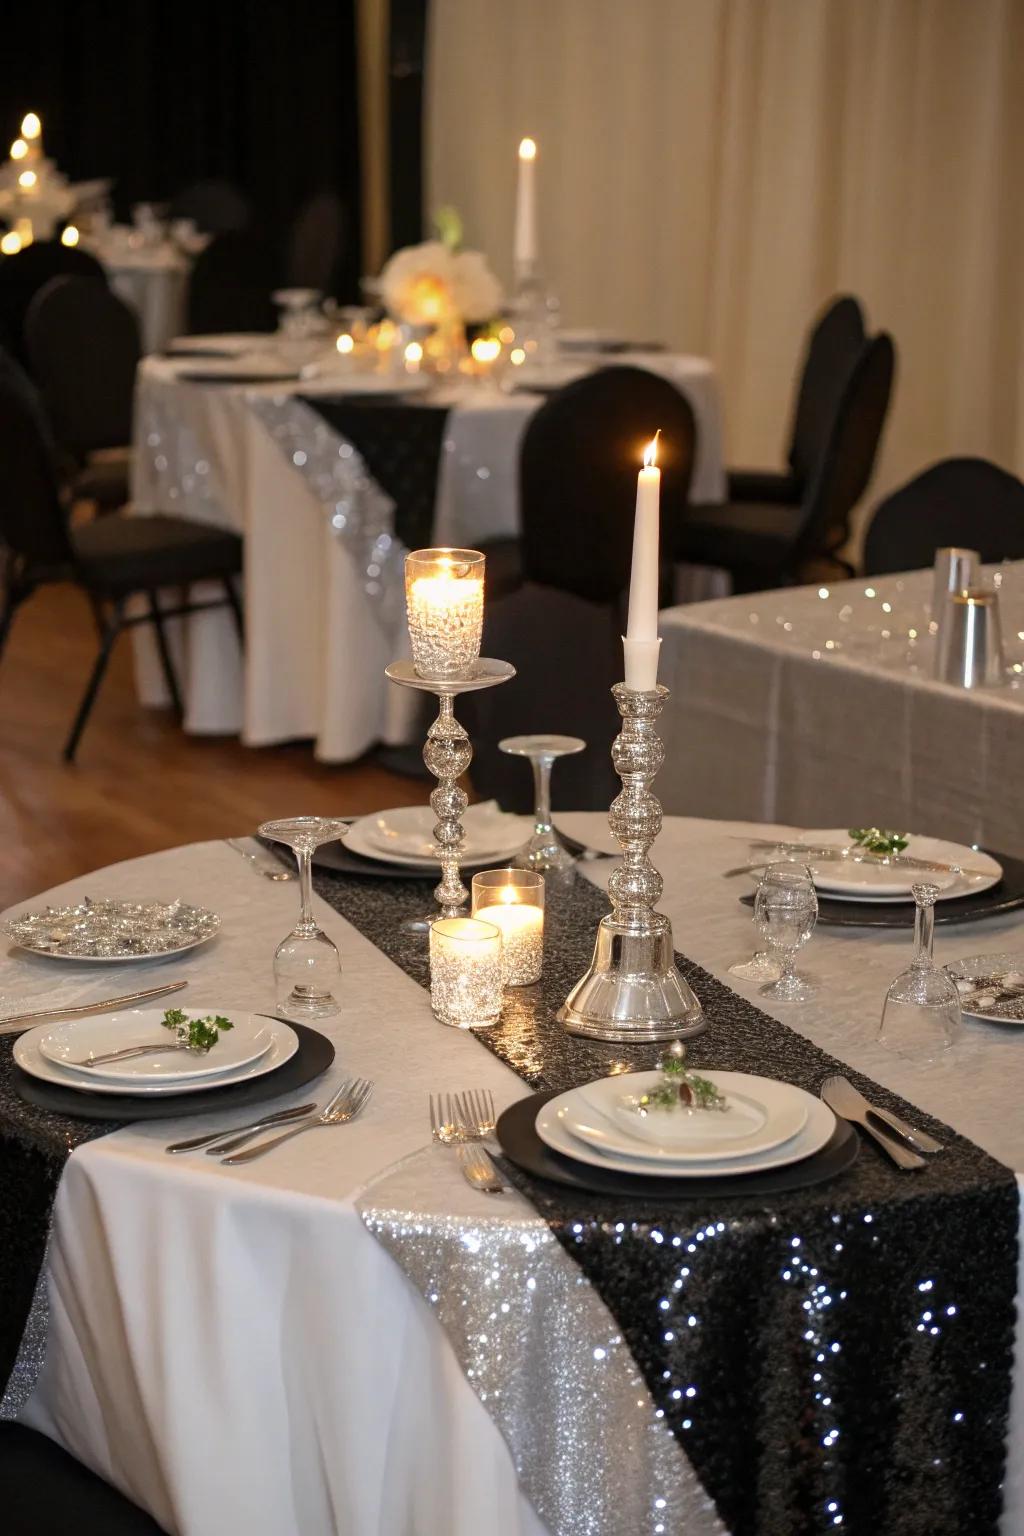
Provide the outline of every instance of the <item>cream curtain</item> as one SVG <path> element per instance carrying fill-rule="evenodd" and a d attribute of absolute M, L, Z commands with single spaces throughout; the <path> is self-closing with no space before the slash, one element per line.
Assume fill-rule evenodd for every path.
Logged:
<path fill-rule="evenodd" d="M 890 329 L 898 347 L 897 394 L 870 499 L 947 453 L 977 453 L 1024 472 L 1024 0 L 432 0 L 428 85 L 428 212 L 447 201 L 462 209 L 468 242 L 484 247 L 503 276 L 509 276 L 516 143 L 527 132 L 539 142 L 539 200 L 543 266 L 568 324 L 601 326 L 712 357 L 722 378 L 730 463 L 769 466 L 780 460 L 802 339 L 814 310 L 835 291 L 851 291 L 863 299 L 872 329 Z"/>

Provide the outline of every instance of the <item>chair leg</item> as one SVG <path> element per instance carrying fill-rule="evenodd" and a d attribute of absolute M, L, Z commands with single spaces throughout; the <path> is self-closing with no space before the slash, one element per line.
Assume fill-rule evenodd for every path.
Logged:
<path fill-rule="evenodd" d="M 179 686 L 172 659 L 162 613 L 159 607 L 158 595 L 154 590 L 147 594 L 150 612 L 165 680 L 174 708 L 179 720 L 183 718 L 183 706 Z"/>
<path fill-rule="evenodd" d="M 20 604 L 30 594 L 31 588 L 27 589 L 14 585 L 10 585 L 5 590 L 0 611 L 0 658 L 5 648 L 16 609 Z"/>
<path fill-rule="evenodd" d="M 240 646 L 244 650 L 244 620 L 241 605 L 232 578 L 229 576 L 222 579 L 228 605 L 231 610 Z"/>
<path fill-rule="evenodd" d="M 65 761 L 73 762 L 78 744 L 107 668 L 114 643 L 122 628 L 124 600 L 117 600 L 114 604 L 86 690 L 77 713 L 63 752 Z"/>

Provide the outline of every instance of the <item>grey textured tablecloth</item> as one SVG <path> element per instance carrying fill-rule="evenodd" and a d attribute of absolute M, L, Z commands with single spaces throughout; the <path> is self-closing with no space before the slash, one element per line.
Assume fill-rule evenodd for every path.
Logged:
<path fill-rule="evenodd" d="M 673 691 L 661 721 L 667 759 L 656 786 L 667 813 L 789 822 L 806 827 L 881 824 L 973 842 L 1019 856 L 1024 854 L 1024 800 L 1020 772 L 1024 756 L 1024 673 L 1013 669 L 1024 664 L 1024 563 L 1016 561 L 988 574 L 999 583 L 1007 667 L 1007 686 L 969 692 L 938 683 L 931 676 L 935 640 L 929 633 L 930 571 L 744 596 L 677 608 L 662 614 L 661 681 Z"/>

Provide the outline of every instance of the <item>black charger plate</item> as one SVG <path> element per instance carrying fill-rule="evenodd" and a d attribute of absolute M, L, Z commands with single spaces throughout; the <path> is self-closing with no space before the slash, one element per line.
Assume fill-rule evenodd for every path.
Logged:
<path fill-rule="evenodd" d="M 12 1078 L 17 1093 L 26 1102 L 62 1115 L 92 1121 L 128 1121 L 176 1118 L 264 1103 L 305 1085 L 326 1071 L 334 1061 L 335 1050 L 331 1040 L 309 1027 L 283 1018 L 300 1039 L 297 1053 L 275 1070 L 247 1081 L 193 1093 L 170 1095 L 107 1095 L 91 1094 L 38 1079 L 13 1066 Z"/>
<path fill-rule="evenodd" d="M 826 1145 L 816 1153 L 796 1163 L 755 1173 L 674 1179 L 617 1172 L 579 1162 L 552 1150 L 540 1138 L 534 1125 L 541 1106 L 564 1090 L 554 1090 L 534 1094 L 511 1105 L 498 1120 L 495 1135 L 505 1155 L 519 1168 L 536 1177 L 587 1192 L 673 1200 L 710 1196 L 753 1196 L 782 1193 L 831 1180 L 846 1171 L 858 1157 L 860 1142 L 850 1123 L 838 1118 L 835 1131 Z"/>
<path fill-rule="evenodd" d="M 1024 861 L 988 850 L 982 850 L 998 861 L 1004 870 L 1001 880 L 987 891 L 938 901 L 934 906 L 935 920 L 938 924 L 974 921 L 1024 907 Z M 898 903 L 838 900 L 818 892 L 818 921 L 829 925 L 881 927 L 913 927 L 915 910 L 913 899 Z M 747 906 L 753 906 L 754 894 L 746 894 L 739 899 Z"/>

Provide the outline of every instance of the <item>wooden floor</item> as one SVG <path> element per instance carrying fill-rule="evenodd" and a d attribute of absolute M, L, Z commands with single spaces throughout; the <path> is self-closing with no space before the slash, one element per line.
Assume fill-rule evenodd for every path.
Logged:
<path fill-rule="evenodd" d="M 121 638 L 73 767 L 62 762 L 61 750 L 95 653 L 96 637 L 87 603 L 74 587 L 52 587 L 35 595 L 18 614 L 0 668 L 0 908 L 111 862 L 191 841 L 250 833 L 261 820 L 292 814 L 355 814 L 388 805 L 426 801 L 433 781 L 389 773 L 370 760 L 346 768 L 316 763 L 310 743 L 258 749 L 244 748 L 236 738 L 186 737 L 169 711 L 142 709 L 134 694 L 130 637 Z"/>

